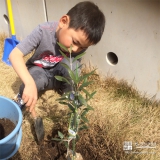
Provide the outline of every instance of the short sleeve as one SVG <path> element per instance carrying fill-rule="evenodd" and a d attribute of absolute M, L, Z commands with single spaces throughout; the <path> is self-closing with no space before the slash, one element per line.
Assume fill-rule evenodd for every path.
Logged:
<path fill-rule="evenodd" d="M 29 35 L 17 45 L 17 48 L 25 55 L 29 54 L 31 52 L 35 49 L 37 48 L 41 41 L 42 37 L 42 31 L 40 25 L 38 26 L 32 31 L 30 35 Z"/>

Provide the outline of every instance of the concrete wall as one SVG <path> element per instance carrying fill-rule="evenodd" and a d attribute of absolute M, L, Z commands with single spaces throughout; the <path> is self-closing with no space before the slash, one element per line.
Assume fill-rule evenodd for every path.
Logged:
<path fill-rule="evenodd" d="M 160 98 L 160 16 L 160 1 L 143 1 L 107 1 L 110 3 L 104 3 L 104 1 L 99 1 L 102 3 L 98 3 L 102 8 L 105 12 L 107 23 L 104 35 L 100 44 L 88 51 L 89 53 L 86 57 L 87 62 L 89 59 L 96 66 L 97 66 L 102 75 L 112 74 L 114 76 L 119 79 L 124 79 L 131 83 L 141 91 L 146 92 L 150 96 L 157 94 L 157 97 Z M 110 65 L 107 61 L 108 59 L 107 54 L 111 52 L 115 53 L 118 59 L 117 65 Z M 116 60 L 112 54 L 109 60 L 113 61 Z"/>
<path fill-rule="evenodd" d="M 3 15 L 6 14 L 7 14 L 7 9 L 6 8 L 5 1 L 4 0 L 0 0 L 0 32 L 8 32 L 8 25 L 5 23 Z"/>
<path fill-rule="evenodd" d="M 14 18 L 15 30 L 16 34 L 19 39 L 23 39 L 25 37 L 40 23 L 46 22 L 45 21 L 45 16 L 44 11 L 43 0 L 11 0 L 12 4 L 13 20 Z M 4 31 L 8 33 L 10 33 L 9 27 L 8 26 L 5 22 L 3 16 L 5 13 L 6 15 L 8 14 L 7 10 L 6 1 L 4 0 L 0 0 L 0 15 L 1 13 L 0 20 L 0 31 Z"/>
<path fill-rule="evenodd" d="M 160 40 L 160 0 L 91 0 L 99 6 L 104 13 L 106 17 L 106 26 L 104 34 L 100 43 L 88 49 L 87 53 L 84 59 L 86 63 L 90 62 L 93 66 L 97 67 L 100 74 L 105 76 L 110 74 L 119 79 L 124 79 L 133 84 L 138 90 L 142 92 L 147 92 L 148 96 L 153 96 L 157 93 L 157 99 L 160 99 L 160 46 L 159 48 Z M 15 20 L 15 27 L 17 36 L 21 39 L 28 35 L 39 23 L 46 21 L 46 18 L 44 10 L 44 0 L 12 0 L 14 18 Z M 73 6 L 81 0 L 61 0 L 57 1 L 51 0 L 46 0 L 48 20 L 51 21 L 53 20 L 58 21 L 60 17 L 64 14 Z M 0 31 L 8 32 L 8 25 L 4 21 L 3 14 L 7 14 L 5 2 L 4 0 L 0 0 Z"/>

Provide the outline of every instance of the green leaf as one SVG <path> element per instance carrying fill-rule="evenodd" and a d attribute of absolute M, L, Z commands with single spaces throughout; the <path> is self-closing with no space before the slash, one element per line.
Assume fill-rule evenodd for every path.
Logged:
<path fill-rule="evenodd" d="M 83 82 L 81 86 L 79 88 L 80 92 L 84 87 L 86 87 L 90 84 L 94 82 L 92 81 L 88 81 L 90 82 Z"/>
<path fill-rule="evenodd" d="M 78 99 L 81 105 L 82 104 L 84 105 L 87 106 L 87 102 L 86 101 L 81 94 L 78 96 Z"/>
<path fill-rule="evenodd" d="M 60 50 L 59 50 L 63 57 L 68 61 L 69 61 L 69 58 L 65 55 L 67 54 L 65 54 Z"/>
<path fill-rule="evenodd" d="M 90 94 L 87 90 L 83 88 L 82 91 L 88 96 L 90 96 Z"/>
<path fill-rule="evenodd" d="M 80 105 L 75 102 L 78 100 L 75 100 L 71 103 L 74 107 L 78 107 Z"/>
<path fill-rule="evenodd" d="M 81 118 L 84 122 L 88 123 L 89 122 L 87 118 L 82 116 Z"/>
<path fill-rule="evenodd" d="M 73 115 L 73 112 L 66 113 L 68 114 L 66 115 L 71 116 L 72 113 Z"/>
<path fill-rule="evenodd" d="M 67 52 L 69 52 L 67 48 L 63 45 L 61 43 L 57 42 L 58 45 Z"/>
<path fill-rule="evenodd" d="M 90 73 L 80 76 L 78 83 L 79 82 L 81 81 L 84 80 L 89 77 L 89 76 L 94 74 L 95 70 L 91 71 Z"/>
<path fill-rule="evenodd" d="M 73 61 L 74 62 L 82 57 L 86 52 L 84 52 L 80 54 L 75 57 Z"/>
<path fill-rule="evenodd" d="M 74 73 L 67 64 L 63 63 L 60 64 L 67 69 L 71 79 L 76 83 L 77 83 L 76 77 Z"/>
<path fill-rule="evenodd" d="M 58 135 L 62 140 L 64 137 L 64 135 L 59 131 L 58 130 Z"/>
<path fill-rule="evenodd" d="M 69 103 L 61 101 L 60 103 L 59 101 L 60 104 L 67 105 L 71 111 L 72 110 L 74 113 L 75 109 L 70 103 Z"/>
<path fill-rule="evenodd" d="M 75 112 L 75 108 L 70 104 L 68 104 L 69 109 L 73 111 L 74 112 Z"/>
<path fill-rule="evenodd" d="M 60 101 L 67 100 L 69 98 L 63 97 L 56 99 L 56 101 Z"/>
<path fill-rule="evenodd" d="M 86 129 L 88 129 L 88 126 L 84 125 L 83 126 L 79 128 L 79 131 Z"/>
<path fill-rule="evenodd" d="M 82 66 L 85 64 L 79 64 L 79 66 L 77 66 L 77 69 L 82 68 Z M 75 68 L 74 72 L 76 70 Z"/>
<path fill-rule="evenodd" d="M 87 104 L 87 109 L 92 110 L 94 110 L 94 108 Z"/>
<path fill-rule="evenodd" d="M 69 94 L 71 93 L 67 92 L 65 93 L 61 96 L 62 97 L 55 100 L 58 101 L 69 100 Z"/>
<path fill-rule="evenodd" d="M 60 62 L 60 64 L 68 70 L 72 70 L 70 68 L 66 63 Z"/>
<path fill-rule="evenodd" d="M 76 134 L 76 141 L 79 141 L 80 138 L 78 134 Z"/>
<path fill-rule="evenodd" d="M 83 111 L 81 115 L 83 117 L 87 114 L 89 110 L 87 109 Z"/>
<path fill-rule="evenodd" d="M 81 117 L 85 117 L 87 113 L 92 109 L 89 108 L 84 108 L 81 113 Z M 81 122 L 81 124 L 82 124 L 82 123 Z"/>
<path fill-rule="evenodd" d="M 82 90 L 87 96 L 86 102 L 87 101 L 88 101 L 95 95 L 96 91 L 95 91 L 90 94 L 87 90 L 83 88 Z"/>
<path fill-rule="evenodd" d="M 78 64 L 76 62 L 76 65 L 75 74 L 76 82 L 78 82 L 79 75 L 78 70 Z"/>
<path fill-rule="evenodd" d="M 70 147 L 68 145 L 68 143 L 69 142 L 65 141 L 63 142 L 66 148 Z"/>
<path fill-rule="evenodd" d="M 65 83 L 71 84 L 67 79 L 61 76 L 55 76 L 56 79 L 60 81 L 67 82 Z"/>
<path fill-rule="evenodd" d="M 90 100 L 96 93 L 96 91 L 95 91 L 91 93 L 88 100 Z"/>
<path fill-rule="evenodd" d="M 62 97 L 65 98 L 63 97 L 68 98 L 69 98 L 70 92 L 67 92 L 63 94 Z"/>
<path fill-rule="evenodd" d="M 61 141 L 61 139 L 57 138 L 52 138 L 52 140 L 59 141 Z"/>

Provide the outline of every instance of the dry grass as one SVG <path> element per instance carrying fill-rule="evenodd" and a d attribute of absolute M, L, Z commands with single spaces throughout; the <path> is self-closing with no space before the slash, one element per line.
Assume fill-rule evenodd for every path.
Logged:
<path fill-rule="evenodd" d="M 94 107 L 94 111 L 91 111 L 88 116 L 90 122 L 89 125 L 90 126 L 89 130 L 83 132 L 77 146 L 77 151 L 87 155 L 88 151 L 92 158 L 92 159 L 103 160 L 156 160 L 160 159 L 160 115 L 159 117 L 160 109 L 159 102 L 147 98 L 131 86 L 129 86 L 124 80 L 118 81 L 112 77 L 108 77 L 104 80 L 101 80 L 99 76 L 92 76 L 91 79 L 95 82 L 87 89 L 91 91 L 96 90 L 97 92 L 90 104 Z M 43 117 L 46 134 L 45 139 L 57 126 L 63 130 L 67 126 L 64 126 L 65 122 L 66 109 L 65 106 L 61 106 L 55 99 L 59 97 L 59 95 L 53 91 L 47 91 L 42 95 L 38 101 L 36 111 Z M 30 117 L 24 113 L 24 118 L 22 126 L 23 132 L 23 136 L 20 148 L 17 154 L 11 159 L 17 159 L 28 160 L 32 159 L 33 155 L 38 157 L 38 148 L 30 128 L 31 128 Z M 0 62 L 0 78 L 1 82 L 0 89 L 0 95 L 5 96 L 12 99 L 18 91 L 19 86 L 21 82 L 11 67 L 7 66 L 2 62 Z M 135 143 L 140 143 L 143 142 L 156 142 L 156 148 L 152 149 L 135 149 Z M 132 153 L 126 153 L 123 150 L 123 141 L 132 141 L 133 147 Z M 6 36 L 5 34 L 0 34 L 0 60 L 3 52 L 3 43 Z"/>

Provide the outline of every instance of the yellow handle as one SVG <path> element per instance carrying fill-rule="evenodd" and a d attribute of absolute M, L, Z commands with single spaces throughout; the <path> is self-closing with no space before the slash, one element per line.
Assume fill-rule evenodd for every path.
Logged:
<path fill-rule="evenodd" d="M 15 35 L 14 20 L 13 19 L 12 9 L 11 0 L 7 0 L 7 5 L 9 17 L 10 27 L 12 36 L 13 35 Z"/>

